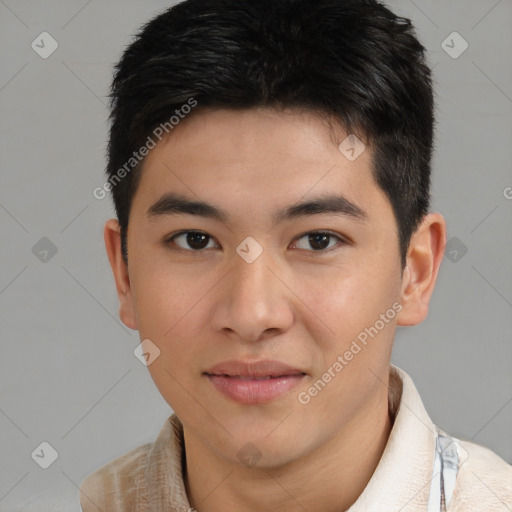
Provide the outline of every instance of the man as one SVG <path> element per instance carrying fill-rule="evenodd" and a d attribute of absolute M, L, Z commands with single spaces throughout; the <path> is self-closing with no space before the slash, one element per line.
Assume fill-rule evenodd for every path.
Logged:
<path fill-rule="evenodd" d="M 146 23 L 117 66 L 112 88 L 112 110 L 107 183 L 94 194 L 112 193 L 118 217 L 105 224 L 105 244 L 116 282 L 122 322 L 140 333 L 141 351 L 157 388 L 174 411 L 154 442 L 141 446 L 92 473 L 82 484 L 80 498 L 83 511 L 323 511 L 484 511 L 512 509 L 512 467 L 486 448 L 450 436 L 432 423 L 408 374 L 389 363 L 396 326 L 413 326 L 425 320 L 445 247 L 446 227 L 441 214 L 429 212 L 430 166 L 433 135 L 433 99 L 430 72 L 410 22 L 396 16 L 376 0 L 187 0 Z"/>

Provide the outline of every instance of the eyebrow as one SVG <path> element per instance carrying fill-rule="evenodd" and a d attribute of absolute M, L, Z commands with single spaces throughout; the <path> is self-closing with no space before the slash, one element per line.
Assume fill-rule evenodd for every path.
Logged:
<path fill-rule="evenodd" d="M 368 220 L 368 214 L 360 207 L 342 195 L 326 194 L 307 201 L 294 204 L 274 213 L 273 220 L 277 223 L 302 217 L 323 214 L 335 214 L 348 217 L 364 222 Z M 174 193 L 166 193 L 147 210 L 147 217 L 152 218 L 176 214 L 187 214 L 214 219 L 227 224 L 229 220 L 229 214 L 217 206 L 203 201 L 189 199 L 188 197 Z"/>

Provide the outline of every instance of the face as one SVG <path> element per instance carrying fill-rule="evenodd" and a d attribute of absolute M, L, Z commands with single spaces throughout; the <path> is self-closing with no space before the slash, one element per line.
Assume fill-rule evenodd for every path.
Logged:
<path fill-rule="evenodd" d="M 161 351 L 148 368 L 159 391 L 184 424 L 184 429 L 216 454 L 237 463 L 246 444 L 251 442 L 269 465 L 289 462 L 325 444 L 340 432 L 354 427 L 388 391 L 380 380 L 387 380 L 391 348 L 399 314 L 402 286 L 397 227 L 391 205 L 371 176 L 371 148 L 366 148 L 355 161 L 337 147 L 349 135 L 337 127 L 335 137 L 323 119 L 312 114 L 257 109 L 245 111 L 209 110 L 190 116 L 148 154 L 131 208 L 128 235 L 128 282 L 121 295 L 121 319 Z M 225 377 L 210 377 L 213 366 L 232 360 L 246 362 L 269 360 L 288 365 L 294 375 L 263 380 L 237 378 L 235 369 Z M 206 203 L 214 208 L 185 209 L 170 200 L 161 201 L 169 193 L 190 201 Z M 319 201 L 316 207 L 290 209 L 300 204 Z"/>

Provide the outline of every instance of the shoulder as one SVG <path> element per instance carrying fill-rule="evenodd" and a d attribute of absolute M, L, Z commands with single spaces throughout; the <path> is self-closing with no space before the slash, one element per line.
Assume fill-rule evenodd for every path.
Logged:
<path fill-rule="evenodd" d="M 145 492 L 146 490 L 144 481 L 148 455 L 154 443 L 147 443 L 136 448 L 101 467 L 85 478 L 79 487 L 79 497 L 83 512 L 98 512 L 107 510 L 111 512 L 119 512 L 127 510 L 136 510 L 135 504 L 141 506 L 146 500 Z"/>
<path fill-rule="evenodd" d="M 472 442 L 458 439 L 459 469 L 450 510 L 495 511 L 512 510 L 512 467 L 494 452 L 488 448 Z"/>

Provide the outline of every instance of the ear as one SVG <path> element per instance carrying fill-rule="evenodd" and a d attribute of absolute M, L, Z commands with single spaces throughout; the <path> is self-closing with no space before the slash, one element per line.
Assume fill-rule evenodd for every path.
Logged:
<path fill-rule="evenodd" d="M 137 328 L 134 303 L 132 294 L 127 266 L 122 257 L 121 244 L 120 227 L 117 219 L 111 219 L 106 222 L 104 229 L 104 237 L 107 254 L 114 276 L 120 305 L 119 314 L 121 321 L 130 328 L 136 330 Z"/>
<path fill-rule="evenodd" d="M 401 302 L 403 308 L 397 317 L 397 325 L 408 326 L 419 324 L 427 317 L 429 302 L 434 289 L 440 265 L 444 254 L 446 243 L 446 223 L 443 217 L 437 213 L 432 213 L 425 216 L 421 223 L 411 238 L 407 255 L 407 260 L 402 279 Z"/>

